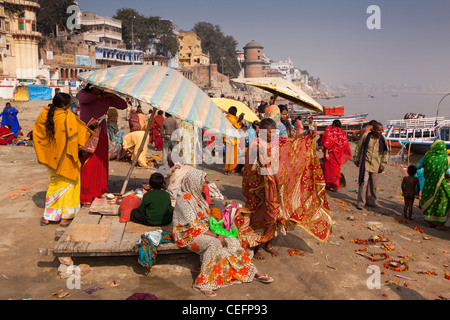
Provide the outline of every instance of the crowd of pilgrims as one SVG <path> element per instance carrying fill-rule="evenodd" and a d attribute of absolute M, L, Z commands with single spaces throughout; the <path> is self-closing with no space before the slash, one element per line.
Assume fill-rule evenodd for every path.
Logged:
<path fill-rule="evenodd" d="M 332 222 L 326 197 L 326 190 L 338 191 L 342 180 L 341 168 L 352 156 L 347 136 L 337 119 L 325 130 L 319 142 L 324 156 L 320 160 L 315 152 L 319 135 L 313 116 L 303 121 L 301 116 L 291 119 L 286 105 L 269 104 L 263 101 L 254 110 L 260 120 L 247 124 L 234 106 L 224 115 L 236 129 L 243 129 L 249 134 L 243 145 L 247 156 L 255 148 L 264 149 L 271 156 L 274 140 L 279 151 L 277 170 L 258 157 L 254 163 L 238 164 L 238 148 L 243 146 L 237 139 L 224 138 L 224 174 L 229 175 L 242 174 L 242 190 L 246 204 L 231 204 L 222 211 L 212 207 L 210 184 L 204 171 L 198 168 L 189 152 L 184 152 L 181 163 L 172 153 L 177 144 L 191 145 L 195 135 L 196 127 L 160 111 L 155 114 L 144 115 L 141 107 L 134 108 L 132 101 L 92 86 L 88 85 L 75 96 L 60 92 L 55 95 L 51 104 L 43 108 L 33 127 L 32 138 L 39 163 L 48 169 L 50 183 L 46 196 L 44 213 L 40 220 L 42 227 L 57 222 L 63 227 L 68 227 L 82 206 L 89 207 L 93 201 L 108 192 L 109 160 L 136 160 L 139 166 L 148 167 L 147 154 L 149 145 L 162 152 L 162 166 L 149 177 L 149 184 L 143 186 L 141 197 L 130 209 L 128 220 L 150 226 L 173 225 L 173 233 L 167 235 L 175 244 L 200 255 L 200 264 L 192 268 L 198 275 L 193 285 L 194 289 L 208 296 L 215 296 L 217 288 L 255 280 L 268 285 L 275 279 L 256 269 L 251 259 L 266 259 L 263 250 L 273 257 L 279 254 L 271 244 L 278 232 L 285 233 L 299 226 L 307 230 L 309 234 L 323 242 L 327 241 L 331 233 Z M 357 208 L 365 205 L 376 206 L 376 176 L 384 170 L 385 152 L 383 148 L 382 125 L 375 121 L 361 130 L 354 162 L 360 169 L 360 185 Z M 3 112 L 2 128 L 6 127 L 16 136 L 18 127 L 17 110 L 8 105 Z M 118 123 L 119 115 L 117 110 L 125 110 L 129 126 L 129 133 L 119 130 Z M 370 165 L 360 165 L 366 162 L 367 148 L 379 165 L 374 173 Z M 312 182 L 300 192 L 295 187 L 306 180 Z M 316 201 L 308 206 L 300 205 L 314 194 Z M 214 147 L 214 136 L 205 145 Z M 182 131 L 175 139 L 172 134 L 178 130 Z M 144 140 L 142 153 L 137 153 Z M 209 133 L 202 130 L 202 136 Z"/>

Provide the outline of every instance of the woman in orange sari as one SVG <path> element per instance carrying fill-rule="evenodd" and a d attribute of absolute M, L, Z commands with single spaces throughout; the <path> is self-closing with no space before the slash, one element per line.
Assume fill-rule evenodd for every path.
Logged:
<path fill-rule="evenodd" d="M 195 281 L 193 288 L 209 297 L 216 296 L 215 290 L 230 285 L 251 282 L 253 279 L 264 283 L 273 282 L 272 278 L 258 271 L 240 245 L 239 241 L 235 238 L 216 234 L 210 229 L 209 224 L 212 215 L 208 204 L 202 194 L 206 173 L 196 169 L 192 169 L 185 176 L 181 185 L 173 215 L 173 238 L 176 245 L 187 249 L 192 252 L 200 255 L 201 265 L 198 276 Z"/>
<path fill-rule="evenodd" d="M 325 175 L 326 189 L 337 191 L 339 190 L 341 170 L 341 166 L 345 164 L 352 156 L 350 147 L 346 133 L 341 130 L 341 122 L 338 120 L 334 120 L 332 126 L 325 131 L 322 138 L 322 144 L 324 148 L 323 167 L 324 177 Z"/>
<path fill-rule="evenodd" d="M 38 162 L 48 168 L 50 179 L 50 183 L 46 197 L 44 214 L 40 221 L 41 226 L 46 226 L 52 221 L 60 221 L 60 226 L 67 227 L 71 222 L 80 208 L 80 199 L 81 185 L 80 181 L 81 161 L 79 157 L 79 152 L 93 133 L 93 131 L 84 124 L 74 113 L 69 110 L 71 98 L 67 93 L 57 93 L 54 97 L 51 105 L 45 107 L 37 119 L 33 127 L 33 136 L 34 146 Z"/>
<path fill-rule="evenodd" d="M 242 189 L 246 204 L 235 216 L 234 223 L 238 231 L 238 236 L 244 249 L 249 253 L 253 249 L 255 259 L 265 260 L 259 249 L 260 246 L 265 245 L 264 249 L 274 256 L 279 254 L 272 248 L 272 240 L 276 235 L 278 227 L 283 232 L 293 230 L 297 225 L 322 242 L 327 242 L 331 233 L 332 221 L 330 215 L 329 205 L 326 196 L 325 183 L 322 170 L 315 149 L 315 139 L 311 135 L 295 139 L 288 139 L 281 137 L 276 137 L 274 133 L 277 128 L 276 123 L 271 119 L 266 118 L 261 121 L 259 129 L 259 137 L 252 140 L 244 169 Z"/>
<path fill-rule="evenodd" d="M 234 139 L 224 138 L 225 144 L 225 175 L 234 175 L 233 170 L 237 167 L 238 151 L 238 140 Z M 236 116 L 237 112 L 237 107 L 232 106 L 229 109 L 226 117 L 237 130 L 241 128 L 244 115 L 242 112 L 238 119 Z"/>

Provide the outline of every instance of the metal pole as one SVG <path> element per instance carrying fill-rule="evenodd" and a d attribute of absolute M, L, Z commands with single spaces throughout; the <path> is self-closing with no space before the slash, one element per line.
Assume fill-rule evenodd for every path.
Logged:
<path fill-rule="evenodd" d="M 437 123 L 438 119 L 437 121 L 440 105 L 440 104 L 444 99 L 446 97 L 449 95 L 450 95 L 450 93 L 447 93 L 440 101 L 438 104 L 437 112 L 436 116 L 435 125 L 437 125 Z"/>
<path fill-rule="evenodd" d="M 135 16 L 133 16 L 132 23 L 132 63 L 134 66 L 134 22 Z"/>

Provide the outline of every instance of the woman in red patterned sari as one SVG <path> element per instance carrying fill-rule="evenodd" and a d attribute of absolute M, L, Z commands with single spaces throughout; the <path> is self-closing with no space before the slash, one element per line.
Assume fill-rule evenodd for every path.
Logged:
<path fill-rule="evenodd" d="M 154 118 L 151 125 L 150 135 L 150 139 L 149 143 L 155 143 L 155 150 L 158 151 L 162 150 L 163 144 L 163 139 L 160 133 L 161 131 L 162 124 L 164 120 L 163 111 L 159 110 L 157 114 Z"/>
<path fill-rule="evenodd" d="M 325 131 L 322 138 L 322 144 L 324 149 L 323 166 L 323 170 L 327 189 L 334 191 L 338 191 L 339 189 L 341 170 L 341 166 L 345 164 L 352 156 L 348 139 L 346 133 L 341 130 L 341 122 L 338 120 L 334 120 L 332 126 Z"/>
<path fill-rule="evenodd" d="M 260 124 L 260 136 L 250 144 L 243 175 L 243 194 L 246 200 L 245 206 L 237 212 L 234 221 L 241 244 L 249 254 L 251 249 L 255 251 L 254 259 L 265 259 L 258 248 L 264 244 L 266 250 L 274 256 L 278 253 L 272 248 L 272 241 L 277 232 L 277 228 L 281 228 L 282 232 L 292 230 L 297 226 L 301 227 L 311 235 L 323 242 L 328 241 L 331 231 L 332 222 L 327 199 L 323 174 L 315 149 L 315 138 L 311 135 L 295 139 L 288 139 L 276 136 L 270 131 L 277 129 L 272 119 L 263 119 Z"/>
<path fill-rule="evenodd" d="M 190 251 L 200 255 L 201 265 L 199 274 L 193 286 L 194 289 L 210 297 L 216 295 L 215 290 L 229 285 L 250 282 L 254 279 L 264 283 L 273 282 L 272 278 L 256 270 L 254 266 L 236 238 L 232 237 L 226 237 L 216 234 L 210 230 L 209 223 L 211 216 L 211 211 L 202 194 L 203 186 L 205 182 L 206 173 L 196 169 L 192 169 L 184 177 L 173 214 L 173 233 L 174 243 L 180 247 L 184 247 Z"/>

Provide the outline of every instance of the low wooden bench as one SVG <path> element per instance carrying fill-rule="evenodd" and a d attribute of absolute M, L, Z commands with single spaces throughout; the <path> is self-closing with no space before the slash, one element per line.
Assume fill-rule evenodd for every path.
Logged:
<path fill-rule="evenodd" d="M 172 233 L 172 224 L 160 227 L 149 227 L 131 222 L 121 223 L 118 216 L 90 213 L 89 208 L 82 208 L 77 214 L 70 225 L 59 238 L 52 251 L 53 255 L 59 257 L 102 256 L 132 256 L 137 254 L 133 249 L 134 246 L 144 232 L 161 229 L 165 232 Z M 172 243 L 161 244 L 157 248 L 158 254 L 173 254 L 188 253 L 188 249 L 180 248 Z M 81 242 L 74 233 L 74 232 L 80 229 L 89 231 Z M 103 231 L 103 235 L 96 234 L 96 230 Z M 56 232 L 62 232 L 60 227 Z M 93 241 L 89 241 L 89 237 L 93 238 Z"/>

